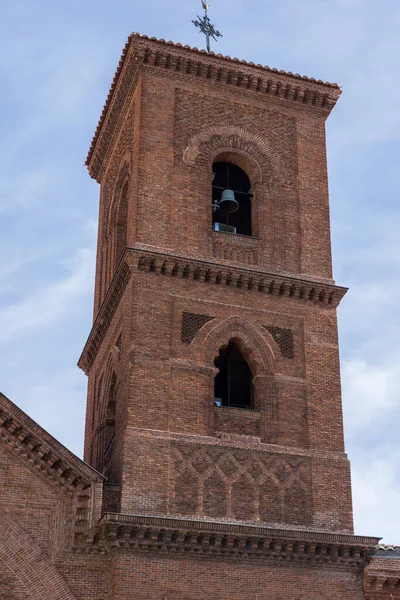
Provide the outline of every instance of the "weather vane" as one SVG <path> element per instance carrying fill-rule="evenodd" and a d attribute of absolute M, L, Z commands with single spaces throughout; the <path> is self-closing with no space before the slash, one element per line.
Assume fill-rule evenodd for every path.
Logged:
<path fill-rule="evenodd" d="M 199 28 L 200 32 L 206 36 L 206 43 L 207 51 L 210 52 L 210 40 L 211 36 L 216 42 L 218 37 L 222 37 L 222 35 L 209 20 L 208 13 L 210 9 L 210 5 L 203 0 L 201 0 L 202 6 L 205 11 L 203 18 L 197 16 L 197 19 L 192 21 L 195 26 Z"/>

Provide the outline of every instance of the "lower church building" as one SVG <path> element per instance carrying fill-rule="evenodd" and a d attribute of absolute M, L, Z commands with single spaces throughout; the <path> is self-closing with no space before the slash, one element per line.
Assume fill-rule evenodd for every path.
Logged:
<path fill-rule="evenodd" d="M 400 548 L 379 545 L 379 538 L 356 536 L 353 532 L 350 468 L 344 447 L 336 309 L 347 290 L 333 281 L 326 156 L 325 122 L 341 93 L 338 85 L 133 33 L 126 43 L 86 161 L 90 176 L 101 185 L 93 325 L 78 364 L 88 376 L 84 461 L 75 456 L 4 396 L 0 395 L 0 600 L 400 600 Z"/>

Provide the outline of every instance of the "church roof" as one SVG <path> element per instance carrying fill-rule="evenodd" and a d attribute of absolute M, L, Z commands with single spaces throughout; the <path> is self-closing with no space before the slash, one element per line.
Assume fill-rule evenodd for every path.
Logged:
<path fill-rule="evenodd" d="M 49 478 L 57 480 L 58 483 L 77 490 L 86 488 L 92 484 L 103 482 L 105 478 L 75 455 L 64 446 L 33 420 L 4 395 L 0 392 L 0 437 L 3 442 L 10 446 L 31 464 L 46 474 Z"/>
<path fill-rule="evenodd" d="M 376 556 L 377 556 L 385 558 L 395 558 L 400 559 L 400 546 L 389 545 L 385 544 L 379 544 L 376 549 L 375 557 Z"/>
<path fill-rule="evenodd" d="M 204 60 L 223 61 L 228 69 L 236 68 L 235 71 L 246 70 L 247 74 L 243 77 L 239 76 L 235 84 L 239 87 L 239 80 L 244 80 L 240 83 L 251 91 L 253 83 L 249 81 L 253 78 L 248 74 L 251 69 L 254 73 L 254 80 L 257 81 L 257 74 L 263 77 L 266 73 L 275 78 L 279 77 L 280 81 L 275 81 L 275 85 L 270 86 L 276 94 L 281 88 L 282 77 L 290 81 L 296 80 L 293 85 L 287 84 L 283 93 L 285 98 L 300 99 L 304 102 L 309 101 L 314 105 L 331 110 L 341 92 L 339 85 L 288 71 L 280 70 L 259 64 L 210 52 L 178 43 L 144 35 L 134 31 L 129 37 L 125 45 L 97 126 L 86 160 L 85 165 L 89 166 L 98 139 L 109 109 L 131 46 L 141 44 L 158 46 L 154 65 L 158 66 L 158 53 L 163 54 L 170 49 L 186 53 Z M 316 88 L 325 89 L 325 93 L 321 94 L 316 102 Z M 296 90 L 296 81 L 303 86 L 307 85 L 307 89 Z M 253 91 L 261 91 L 257 86 Z M 146 62 L 146 54 L 144 54 L 144 62 Z"/>

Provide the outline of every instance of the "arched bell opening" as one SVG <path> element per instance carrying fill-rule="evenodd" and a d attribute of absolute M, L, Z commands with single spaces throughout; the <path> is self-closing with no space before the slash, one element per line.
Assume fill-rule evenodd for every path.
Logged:
<path fill-rule="evenodd" d="M 250 191 L 251 187 L 250 180 L 245 171 L 237 165 L 231 162 L 219 161 L 213 163 L 213 168 L 214 178 L 212 184 L 213 230 L 250 236 L 252 235 L 252 195 Z"/>
<path fill-rule="evenodd" d="M 234 341 L 230 341 L 228 345 L 221 348 L 218 356 L 214 362 L 219 371 L 216 376 L 214 382 L 214 402 L 218 406 L 246 409 L 254 409 L 254 397 L 253 376 L 249 366 L 242 354 L 239 347 Z"/>

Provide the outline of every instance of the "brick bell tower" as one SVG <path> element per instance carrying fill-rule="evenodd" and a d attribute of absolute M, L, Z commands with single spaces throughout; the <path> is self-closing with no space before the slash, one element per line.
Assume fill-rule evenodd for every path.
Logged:
<path fill-rule="evenodd" d="M 268 598 L 291 600 L 362 598 L 360 573 L 375 540 L 353 536 L 349 463 L 344 452 L 336 309 L 347 289 L 335 285 L 332 274 L 325 138 L 325 121 L 340 95 L 339 86 L 133 33 L 126 44 L 87 159 L 89 174 L 100 183 L 100 205 L 93 327 L 78 365 L 89 375 L 84 459 L 107 477 L 101 525 L 114 550 L 113 598 L 254 600 Z"/>

